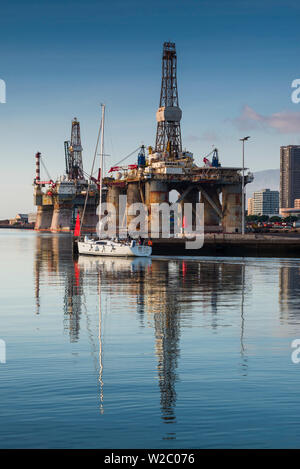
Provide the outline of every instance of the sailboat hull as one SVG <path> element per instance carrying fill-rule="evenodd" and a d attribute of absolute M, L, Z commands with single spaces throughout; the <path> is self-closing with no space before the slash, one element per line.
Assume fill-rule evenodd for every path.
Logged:
<path fill-rule="evenodd" d="M 79 254 L 98 256 L 121 257 L 147 257 L 151 256 L 152 250 L 150 246 L 139 245 L 131 246 L 127 244 L 122 245 L 121 243 L 98 243 L 84 242 L 78 241 L 78 250 Z"/>

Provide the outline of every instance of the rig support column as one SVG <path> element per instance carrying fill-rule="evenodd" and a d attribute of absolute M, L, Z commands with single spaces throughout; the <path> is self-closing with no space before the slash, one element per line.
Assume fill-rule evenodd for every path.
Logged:
<path fill-rule="evenodd" d="M 162 181 L 158 180 L 152 180 L 145 183 L 145 202 L 147 206 L 148 212 L 148 225 L 149 237 L 151 234 L 151 204 L 169 203 L 169 193 L 168 184 Z M 162 227 L 160 222 L 159 231 Z"/>
<path fill-rule="evenodd" d="M 206 187 L 201 193 L 201 197 L 200 201 L 204 204 L 204 223 L 205 227 L 214 226 L 219 226 L 220 220 L 220 216 L 222 212 L 222 209 L 219 198 L 218 188 L 210 187 Z"/>
<path fill-rule="evenodd" d="M 188 221 L 183 217 L 185 217 L 184 204 L 188 203 L 192 204 L 192 227 L 189 227 L 195 230 L 196 226 L 196 205 L 199 201 L 199 190 L 195 187 L 187 193 L 181 201 L 180 203 L 182 208 L 182 213 L 183 219 L 186 223 Z"/>
<path fill-rule="evenodd" d="M 35 230 L 39 231 L 40 230 L 49 230 L 51 225 L 53 214 L 53 205 L 39 205 L 37 208 L 37 216 L 35 226 Z"/>
<path fill-rule="evenodd" d="M 120 221 L 119 214 L 120 202 L 120 198 L 119 198 L 122 192 L 122 188 L 117 185 L 113 185 L 108 187 L 106 203 L 110 203 L 115 207 L 116 219 L 116 234 L 118 235 L 119 233 L 120 223 L 122 223 L 122 218 Z M 121 214 L 121 218 L 124 215 L 126 214 Z"/>
<path fill-rule="evenodd" d="M 52 221 L 50 229 L 51 231 L 56 232 L 64 231 L 65 232 L 70 232 L 72 228 L 72 204 L 68 203 L 55 203 L 54 206 Z"/>
<path fill-rule="evenodd" d="M 95 233 L 97 224 L 98 222 L 98 216 L 96 213 L 96 209 L 95 205 L 91 205 L 87 204 L 85 211 L 83 222 L 81 228 L 81 234 L 88 233 Z M 79 206 L 78 209 L 80 220 L 82 220 L 82 218 L 83 210 L 84 206 Z"/>
<path fill-rule="evenodd" d="M 159 180 L 152 180 L 145 183 L 145 200 L 148 207 L 150 208 L 151 204 L 154 203 L 158 203 L 169 202 L 169 192 L 167 183 L 164 182 Z"/>
<path fill-rule="evenodd" d="M 223 231 L 229 233 L 241 233 L 242 223 L 242 215 L 241 184 L 237 184 L 233 185 L 224 185 L 222 189 L 222 202 L 223 220 L 222 218 Z"/>
<path fill-rule="evenodd" d="M 132 183 L 128 183 L 127 190 L 127 205 L 126 209 L 127 217 L 127 227 L 129 227 L 130 222 L 139 214 L 129 214 L 129 208 L 132 204 L 137 203 L 142 203 L 142 199 L 140 191 L 139 184 L 136 182 L 130 182 Z M 144 236 L 145 234 L 140 233 Z"/>

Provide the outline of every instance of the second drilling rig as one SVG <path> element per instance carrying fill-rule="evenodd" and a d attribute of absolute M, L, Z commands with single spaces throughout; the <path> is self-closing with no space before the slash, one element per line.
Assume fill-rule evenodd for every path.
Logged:
<path fill-rule="evenodd" d="M 94 232 L 98 220 L 96 212 L 99 201 L 98 180 L 95 179 L 91 182 L 90 178 L 86 177 L 83 168 L 81 139 L 80 132 L 80 123 L 75 117 L 72 122 L 71 135 L 70 140 L 64 142 L 66 173 L 54 182 L 50 177 L 48 180 L 41 180 L 40 173 L 40 168 L 41 162 L 45 168 L 42 158 L 41 153 L 36 153 L 36 176 L 34 180 L 34 202 L 37 207 L 37 216 L 35 229 L 41 231 L 64 232 L 69 232 L 73 230 L 78 213 L 81 220 L 85 204 L 86 205 L 82 228 L 82 232 Z"/>

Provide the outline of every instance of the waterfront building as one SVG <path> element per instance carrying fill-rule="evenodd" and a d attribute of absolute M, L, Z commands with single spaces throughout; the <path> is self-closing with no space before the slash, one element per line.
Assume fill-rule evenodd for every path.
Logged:
<path fill-rule="evenodd" d="M 295 199 L 294 204 L 294 208 L 296 209 L 300 209 L 300 199 Z"/>
<path fill-rule="evenodd" d="M 275 191 L 268 189 L 262 189 L 262 190 L 254 192 L 253 197 L 253 215 L 273 215 L 279 213 L 279 191 Z"/>
<path fill-rule="evenodd" d="M 10 219 L 9 223 L 12 225 L 17 224 L 23 224 L 28 223 L 28 214 L 24 214 L 18 213 L 15 218 L 11 219 Z"/>
<path fill-rule="evenodd" d="M 248 201 L 248 208 L 247 212 L 248 216 L 253 215 L 254 215 L 254 200 L 253 198 L 249 198 Z"/>
<path fill-rule="evenodd" d="M 300 145 L 290 145 L 286 146 L 281 146 L 280 149 L 280 208 L 289 208 L 294 207 L 294 203 L 295 199 L 300 199 Z"/>

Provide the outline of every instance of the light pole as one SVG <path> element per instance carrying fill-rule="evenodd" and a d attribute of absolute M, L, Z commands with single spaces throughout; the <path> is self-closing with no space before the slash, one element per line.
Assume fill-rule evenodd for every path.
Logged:
<path fill-rule="evenodd" d="M 250 138 L 250 136 L 246 136 L 246 137 L 240 139 L 241 142 L 242 140 L 242 235 L 246 234 L 245 233 L 245 195 L 244 190 L 245 186 L 244 169 L 245 164 L 244 163 L 244 142 Z"/>

